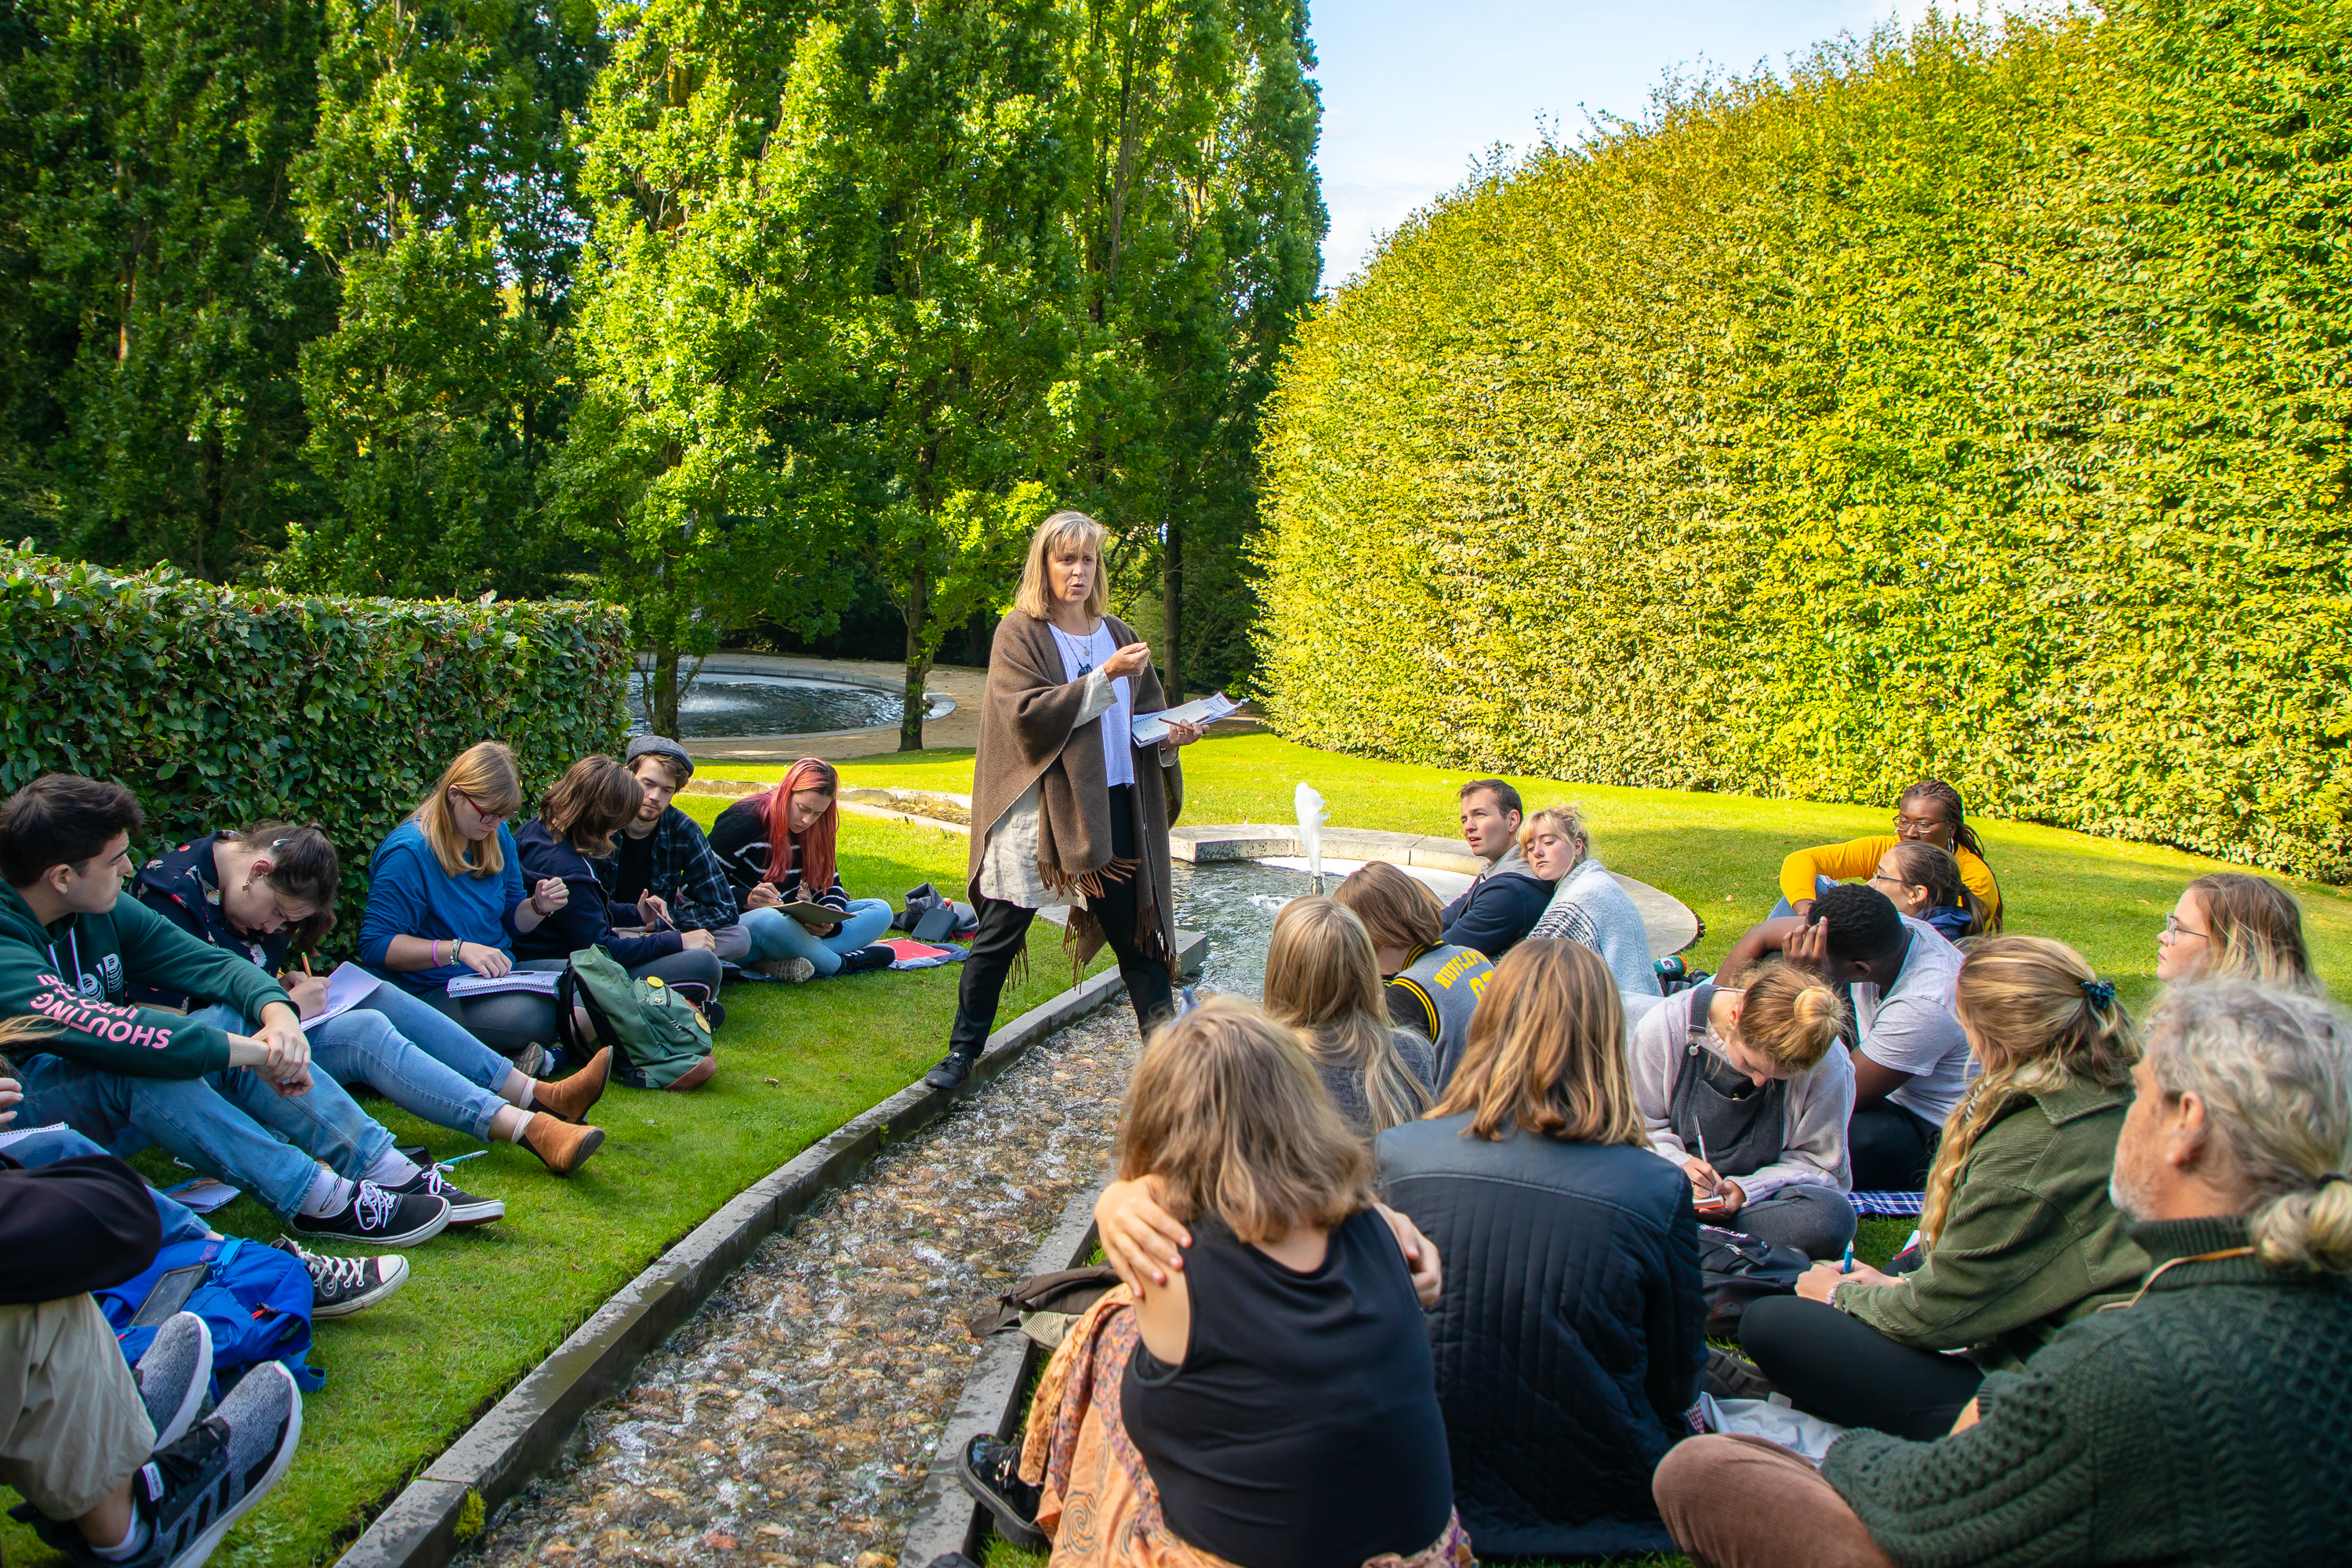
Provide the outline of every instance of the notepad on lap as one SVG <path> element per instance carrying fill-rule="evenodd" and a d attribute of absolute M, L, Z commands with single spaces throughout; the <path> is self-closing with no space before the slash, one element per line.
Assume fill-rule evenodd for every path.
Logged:
<path fill-rule="evenodd" d="M 475 974 L 462 976 L 448 982 L 446 993 L 455 998 L 504 994 L 530 993 L 554 997 L 562 978 L 562 971 L 515 969 L 501 976 L 490 977 Z"/>

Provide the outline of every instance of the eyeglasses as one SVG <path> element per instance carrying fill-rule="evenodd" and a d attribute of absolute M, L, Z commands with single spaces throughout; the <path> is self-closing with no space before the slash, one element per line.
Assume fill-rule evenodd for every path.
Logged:
<path fill-rule="evenodd" d="M 2167 938 L 2190 936 L 2210 941 L 2210 933 L 2196 931 L 2182 925 L 2176 915 L 2168 914 L 2163 921 L 2162 933 Z"/>
<path fill-rule="evenodd" d="M 1898 889 L 1912 886 L 1898 877 L 1881 872 L 1874 874 L 1866 879 L 1868 885 L 1876 885 L 1883 884 Z"/>
<path fill-rule="evenodd" d="M 465 799 L 486 822 L 493 826 L 502 823 L 512 816 L 516 808 L 492 810 L 469 793 L 460 789 L 454 792 Z"/>
<path fill-rule="evenodd" d="M 1949 826 L 1942 817 L 1916 817 L 1898 813 L 1894 819 L 1898 835 L 1906 837 L 1925 837 Z"/>

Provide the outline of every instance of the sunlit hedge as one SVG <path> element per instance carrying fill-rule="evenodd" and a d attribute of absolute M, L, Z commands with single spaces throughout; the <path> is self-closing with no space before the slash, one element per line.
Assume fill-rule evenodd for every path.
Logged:
<path fill-rule="evenodd" d="M 345 868 L 344 938 L 354 929 L 372 848 L 425 795 L 451 756 L 483 738 L 503 739 L 515 748 L 531 799 L 582 754 L 613 748 L 625 734 L 628 647 L 624 616 L 611 606 L 584 603 L 406 601 L 320 597 L 221 587 L 172 574 L 128 575 L 12 551 L 0 551 L 0 792 L 48 771 L 71 771 L 121 781 L 139 793 L 152 820 L 149 847 L 269 816 L 320 823 L 341 848 Z"/>
<path fill-rule="evenodd" d="M 1478 178 L 1412 222 L 1307 327 L 1292 355 L 1264 442 L 1269 474 L 1261 650 L 1270 713 L 1287 735 L 1339 750 L 1599 781 L 1883 801 L 1921 772 L 1951 777 L 1986 811 L 2184 846 L 2341 880 L 2352 877 L 2347 416 L 2352 414 L 2352 0 L 2220 5 L 2168 0 L 1992 34 L 1941 25 L 1825 50 L 1792 76 L 1685 92 L 1639 126 Z"/>

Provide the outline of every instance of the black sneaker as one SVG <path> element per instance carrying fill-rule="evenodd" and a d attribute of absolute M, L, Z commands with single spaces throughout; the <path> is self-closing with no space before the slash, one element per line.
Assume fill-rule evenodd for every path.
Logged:
<path fill-rule="evenodd" d="M 130 1479 L 137 1525 L 149 1533 L 145 1547 L 113 1568 L 199 1568 L 238 1519 L 272 1489 L 287 1470 L 301 1431 L 301 1404 L 291 1373 L 275 1361 L 257 1363 L 229 1393 L 214 1414 L 171 1445 L 157 1448 Z M 79 1568 L 100 1568 L 101 1561 L 69 1521 L 48 1520 L 24 1505 L 9 1511 Z"/>
<path fill-rule="evenodd" d="M 1020 1480 L 1018 1474 L 1019 1447 L 983 1435 L 971 1437 L 957 1456 L 957 1474 L 965 1489 L 990 1510 L 996 1519 L 999 1534 L 1016 1546 L 1034 1551 L 1046 1548 L 1051 1542 L 1034 1522 L 1041 1489 Z"/>
<path fill-rule="evenodd" d="M 835 978 L 887 969 L 898 959 L 896 950 L 882 944 L 872 944 L 841 955 L 842 961 L 835 974 Z"/>
<path fill-rule="evenodd" d="M 314 1289 L 313 1319 L 328 1319 L 352 1315 L 387 1298 L 404 1286 L 410 1270 L 405 1259 L 394 1254 L 363 1258 L 331 1257 L 309 1252 L 289 1237 L 281 1236 L 270 1245 L 302 1260 L 310 1274 Z"/>
<path fill-rule="evenodd" d="M 1719 1399 L 1766 1400 L 1775 1392 L 1768 1379 L 1752 1362 L 1715 1346 L 1708 1346 L 1703 1370 L 1701 1390 Z"/>
<path fill-rule="evenodd" d="M 437 1235 L 449 1224 L 450 1204 L 439 1195 L 395 1194 L 369 1182 L 355 1183 L 352 1201 L 338 1213 L 328 1216 L 295 1215 L 289 1224 L 296 1234 L 306 1238 L 397 1247 L 415 1246 Z"/>
<path fill-rule="evenodd" d="M 387 1192 L 404 1196 L 436 1196 L 447 1201 L 449 1228 L 471 1228 L 503 1219 L 506 1211 L 502 1200 L 480 1197 L 467 1193 L 447 1181 L 442 1173 L 446 1168 L 436 1163 L 425 1166 L 409 1183 L 384 1188 Z"/>
<path fill-rule="evenodd" d="M 942 1089 L 952 1089 L 961 1086 L 970 1075 L 974 1058 L 959 1053 L 951 1052 L 926 1074 L 924 1081 L 927 1086 Z"/>

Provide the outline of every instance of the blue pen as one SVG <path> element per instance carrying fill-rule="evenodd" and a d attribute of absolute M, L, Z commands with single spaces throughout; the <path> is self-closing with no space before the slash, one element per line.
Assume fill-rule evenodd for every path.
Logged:
<path fill-rule="evenodd" d="M 1845 1246 L 1840 1269 L 1841 1274 L 1851 1274 L 1853 1267 L 1853 1246 L 1850 1241 Z"/>

